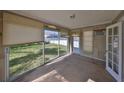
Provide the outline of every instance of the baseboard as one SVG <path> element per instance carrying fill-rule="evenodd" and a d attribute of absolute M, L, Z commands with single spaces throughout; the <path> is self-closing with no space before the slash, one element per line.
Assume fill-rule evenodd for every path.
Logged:
<path fill-rule="evenodd" d="M 90 56 L 83 54 L 77 54 L 83 56 L 90 58 L 95 59 L 102 61 L 106 62 L 105 61 L 105 60 L 98 58 Z"/>
<path fill-rule="evenodd" d="M 98 58 L 86 55 L 81 55 L 83 56 L 95 59 L 102 61 L 106 62 L 105 61 L 105 60 Z"/>

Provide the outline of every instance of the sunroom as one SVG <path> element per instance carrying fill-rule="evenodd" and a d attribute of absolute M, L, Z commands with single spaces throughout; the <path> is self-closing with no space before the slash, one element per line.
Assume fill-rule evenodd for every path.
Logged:
<path fill-rule="evenodd" d="M 123 55 L 124 51 L 123 47 L 124 43 L 123 36 L 123 32 L 124 24 L 123 26 L 124 15 L 124 11 L 118 10 L 20 10 L 2 11 L 1 9 L 0 14 L 0 81 L 11 82 L 33 82 L 31 81 L 38 82 L 91 82 L 107 82 L 124 81 L 124 68 Z"/>

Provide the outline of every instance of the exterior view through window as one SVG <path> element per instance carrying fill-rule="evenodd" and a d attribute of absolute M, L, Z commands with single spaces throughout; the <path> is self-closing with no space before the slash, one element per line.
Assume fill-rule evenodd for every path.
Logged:
<path fill-rule="evenodd" d="M 9 57 L 9 75 L 10 79 L 12 79 L 28 71 L 41 65 L 44 64 L 43 53 L 43 45 L 40 41 L 39 43 L 31 43 L 27 44 L 13 45 L 9 47 L 10 52 Z"/>
<path fill-rule="evenodd" d="M 23 74 L 24 73 L 33 69 L 48 62 L 53 59 L 59 56 L 61 56 L 67 53 L 68 51 L 67 46 L 68 48 L 68 34 L 66 33 L 54 31 L 46 30 L 44 30 L 44 33 L 45 41 L 41 42 L 24 44 L 12 45 L 7 48 L 7 52 L 8 50 L 10 51 L 8 52 L 7 53 L 8 57 L 7 58 L 9 62 L 9 77 L 10 81 Z"/>
<path fill-rule="evenodd" d="M 67 33 L 61 32 L 60 35 L 60 40 L 59 45 L 60 43 L 59 49 L 59 51 L 60 55 L 59 53 L 60 56 L 66 54 L 68 51 L 68 37 Z"/>
<path fill-rule="evenodd" d="M 45 30 L 45 62 L 47 62 L 52 59 L 67 53 L 67 45 L 68 39 L 67 35 L 64 34 L 60 32 L 48 30 Z"/>
<path fill-rule="evenodd" d="M 45 62 L 47 62 L 52 59 L 58 56 L 58 52 L 59 42 L 59 37 L 58 32 L 47 30 L 45 30 Z"/>
<path fill-rule="evenodd" d="M 79 36 L 73 36 L 73 52 L 79 54 L 80 53 L 79 40 Z"/>

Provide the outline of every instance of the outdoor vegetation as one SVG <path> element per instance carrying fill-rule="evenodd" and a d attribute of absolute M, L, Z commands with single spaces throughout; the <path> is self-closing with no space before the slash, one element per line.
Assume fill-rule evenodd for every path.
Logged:
<path fill-rule="evenodd" d="M 9 69 L 10 73 L 10 77 L 12 78 L 17 76 L 32 69 L 37 67 L 43 64 L 44 64 L 43 51 L 43 43 L 39 42 L 41 43 L 32 43 L 28 44 L 14 45 L 10 47 L 9 61 L 10 71 Z M 45 62 L 47 62 L 52 59 L 58 56 L 58 45 L 56 44 L 52 44 L 47 42 L 46 44 L 45 42 Z M 63 45 L 60 45 L 60 54 L 65 54 L 67 51 L 67 47 Z"/>

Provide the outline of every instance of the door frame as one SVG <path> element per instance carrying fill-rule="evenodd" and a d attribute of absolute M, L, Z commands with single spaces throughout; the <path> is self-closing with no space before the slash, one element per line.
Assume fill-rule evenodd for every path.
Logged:
<path fill-rule="evenodd" d="M 117 23 L 107 27 L 106 36 L 106 69 L 116 80 L 120 82 L 121 80 L 122 82 L 122 22 L 119 22 Z M 118 71 L 119 69 L 119 75 L 116 74 L 112 69 L 108 67 L 108 29 L 110 28 L 114 29 L 112 28 L 116 26 L 118 26 L 119 32 L 119 66 L 118 64 L 119 68 Z M 113 31 L 112 32 L 113 34 Z M 112 43 L 113 45 L 113 42 Z"/>
<path fill-rule="evenodd" d="M 72 46 L 73 52 L 73 53 L 80 54 L 80 36 L 72 36 L 73 40 L 72 38 L 73 44 L 73 48 Z M 74 52 L 74 37 L 79 37 L 79 43 L 78 41 L 79 45 L 79 49 L 78 47 L 79 51 L 78 52 Z"/>

